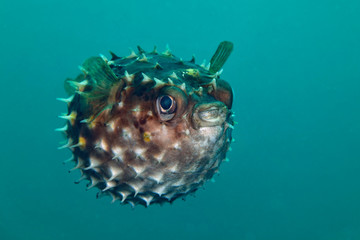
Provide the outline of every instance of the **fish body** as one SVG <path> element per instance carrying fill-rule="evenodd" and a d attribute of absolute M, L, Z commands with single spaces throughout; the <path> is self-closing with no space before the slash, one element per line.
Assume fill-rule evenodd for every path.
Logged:
<path fill-rule="evenodd" d="M 114 201 L 118 200 L 125 204 L 135 205 L 140 204 L 146 206 L 156 203 L 170 202 L 194 192 L 216 173 L 220 165 L 225 159 L 232 139 L 231 134 L 233 127 L 232 108 L 233 94 L 230 85 L 220 78 L 219 67 L 223 65 L 227 58 L 217 57 L 209 68 L 196 64 L 194 60 L 184 61 L 176 57 L 168 50 L 162 53 L 156 51 L 146 52 L 140 46 L 138 53 L 132 52 L 129 56 L 119 57 L 112 53 L 110 61 L 104 56 L 88 58 L 80 68 L 83 73 L 75 79 L 67 79 L 64 84 L 71 96 L 63 101 L 67 102 L 68 114 L 59 116 L 67 120 L 65 127 L 60 129 L 69 141 L 62 147 L 71 149 L 75 165 L 74 169 L 80 169 L 83 179 L 89 180 L 88 188 L 97 187 L 101 193 L 112 196 Z M 221 44 L 218 49 L 227 52 Z"/>

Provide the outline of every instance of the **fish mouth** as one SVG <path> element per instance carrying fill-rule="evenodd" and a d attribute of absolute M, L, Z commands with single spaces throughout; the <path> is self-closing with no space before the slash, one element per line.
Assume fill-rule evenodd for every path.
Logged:
<path fill-rule="evenodd" d="M 220 101 L 216 101 L 216 102 L 197 104 L 194 106 L 194 110 L 192 116 L 192 122 L 195 129 L 197 129 L 201 127 L 209 127 L 218 126 L 224 123 L 228 116 L 229 111 L 226 105 Z"/>

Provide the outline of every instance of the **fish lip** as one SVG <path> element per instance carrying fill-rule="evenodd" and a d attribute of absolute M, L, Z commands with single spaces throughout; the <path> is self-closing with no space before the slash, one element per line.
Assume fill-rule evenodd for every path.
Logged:
<path fill-rule="evenodd" d="M 211 127 L 218 126 L 224 123 L 228 117 L 228 113 L 229 111 L 227 107 L 224 103 L 219 101 L 204 103 L 196 104 L 194 108 L 192 116 L 192 122 L 195 129 L 197 129 L 201 127 Z"/>

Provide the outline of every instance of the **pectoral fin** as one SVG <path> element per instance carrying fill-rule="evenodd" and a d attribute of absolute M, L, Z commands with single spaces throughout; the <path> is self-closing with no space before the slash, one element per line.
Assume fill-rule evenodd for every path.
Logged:
<path fill-rule="evenodd" d="M 215 73 L 219 71 L 223 66 L 230 55 L 233 49 L 233 43 L 228 41 L 224 41 L 220 43 L 215 53 L 211 59 L 210 62 L 210 67 L 209 69 L 210 73 Z"/>

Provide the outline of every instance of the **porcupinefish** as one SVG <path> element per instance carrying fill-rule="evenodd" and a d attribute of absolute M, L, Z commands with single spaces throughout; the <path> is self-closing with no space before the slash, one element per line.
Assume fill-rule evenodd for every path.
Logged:
<path fill-rule="evenodd" d="M 67 103 L 68 113 L 59 117 L 67 120 L 65 127 L 56 130 L 64 132 L 68 142 L 60 148 L 67 148 L 71 150 L 75 166 L 72 170 L 79 169 L 82 175 L 81 180 L 88 180 L 88 188 L 97 187 L 101 193 L 112 196 L 113 200 L 134 206 L 138 204 L 146 206 L 156 203 L 170 202 L 194 192 L 217 172 L 220 164 L 226 159 L 226 154 L 232 141 L 233 115 L 231 110 L 233 98 L 232 89 L 228 83 L 220 78 L 222 67 L 233 49 L 233 43 L 225 41 L 219 45 L 208 66 L 196 64 L 194 57 L 189 61 L 185 61 L 173 55 L 169 49 L 162 53 L 158 53 L 155 47 L 152 52 L 147 52 L 138 46 L 138 53 L 132 52 L 129 56 L 119 57 L 110 51 L 112 57 L 109 61 L 105 56 L 91 57 L 80 66 L 82 73 L 74 79 L 65 79 L 65 88 L 71 97 L 57 99 Z"/>

